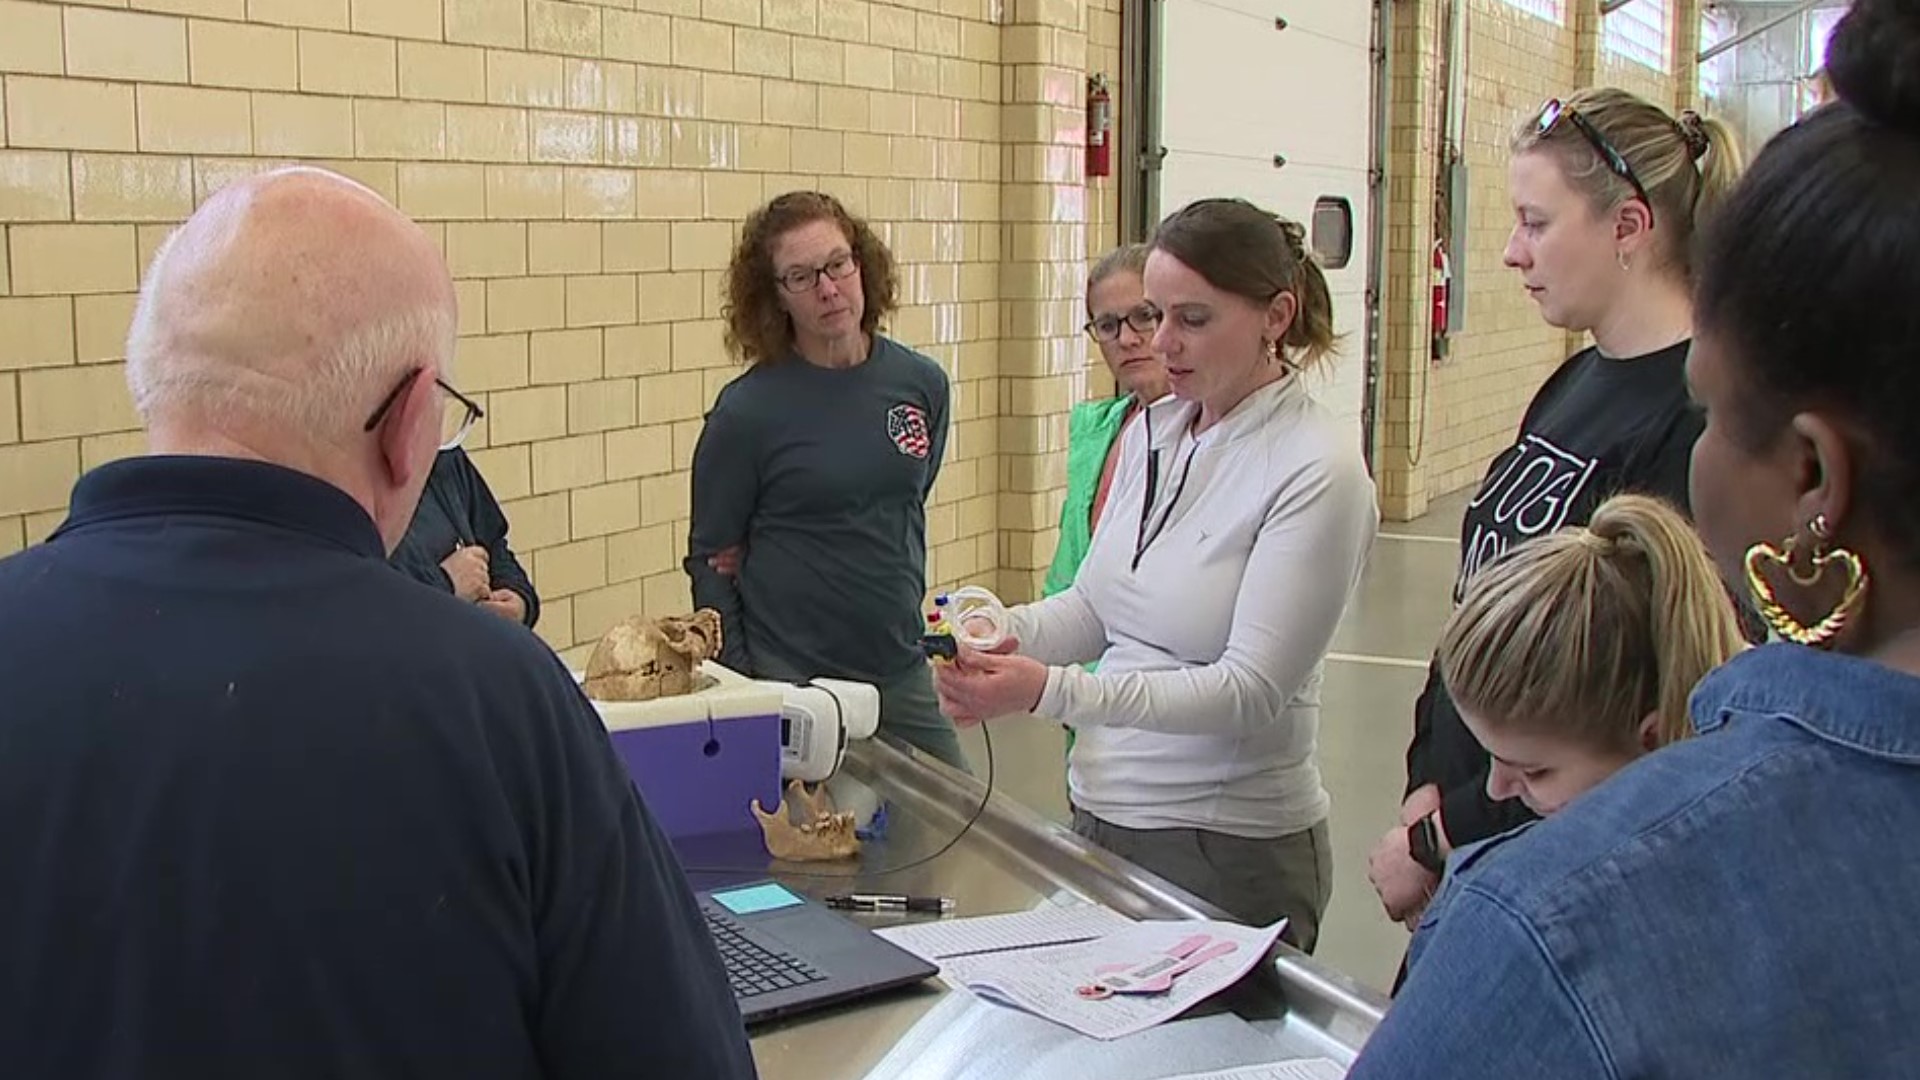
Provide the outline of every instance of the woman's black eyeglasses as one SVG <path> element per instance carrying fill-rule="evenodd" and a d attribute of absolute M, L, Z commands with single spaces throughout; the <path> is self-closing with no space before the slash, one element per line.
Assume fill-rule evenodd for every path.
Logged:
<path fill-rule="evenodd" d="M 860 266 L 851 254 L 843 252 L 834 256 L 825 264 L 815 267 L 794 267 L 776 277 L 782 288 L 791 293 L 804 293 L 813 288 L 822 274 L 835 281 L 848 279 Z"/>
<path fill-rule="evenodd" d="M 1083 326 L 1084 331 L 1099 342 L 1111 342 L 1117 340 L 1122 324 L 1143 335 L 1150 334 L 1156 330 L 1162 317 L 1160 312 L 1150 305 L 1141 305 L 1123 315 L 1103 314 L 1092 319 Z"/>
<path fill-rule="evenodd" d="M 1575 109 L 1559 99 L 1550 99 L 1543 106 L 1535 121 L 1536 136 L 1543 139 L 1552 133 L 1563 119 L 1571 123 L 1589 143 L 1609 170 L 1629 184 L 1639 198 L 1647 206 L 1650 228 L 1652 224 L 1654 211 L 1647 191 L 1627 161 L 1592 123 Z"/>
<path fill-rule="evenodd" d="M 449 396 L 444 406 L 441 427 L 442 440 L 440 446 L 442 450 L 452 449 L 460 444 L 477 421 L 486 415 L 481 406 L 436 376 L 434 383 Z M 364 424 L 363 431 L 372 433 L 421 369 L 417 367 L 409 370 L 399 383 L 385 396 Z"/>

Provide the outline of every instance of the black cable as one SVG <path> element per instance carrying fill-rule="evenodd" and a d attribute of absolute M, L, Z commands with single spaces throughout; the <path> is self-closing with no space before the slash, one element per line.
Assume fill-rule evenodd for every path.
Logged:
<path fill-rule="evenodd" d="M 869 875 L 880 876 L 903 872 L 930 863 L 950 850 L 968 834 L 983 814 L 994 792 L 995 776 L 995 762 L 989 727 L 984 722 L 980 728 L 988 761 L 985 788 L 978 805 L 956 834 L 930 854 L 903 864 L 876 869 L 859 868 L 837 873 L 820 871 L 780 870 L 780 876 L 826 879 L 850 879 Z M 754 867 L 723 867 L 685 866 L 682 871 L 689 874 L 742 874 L 765 875 L 770 872 L 770 866 Z"/>

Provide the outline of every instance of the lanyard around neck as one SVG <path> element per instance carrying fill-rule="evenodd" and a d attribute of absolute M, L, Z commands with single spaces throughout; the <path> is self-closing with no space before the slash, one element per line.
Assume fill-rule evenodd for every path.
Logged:
<path fill-rule="evenodd" d="M 1136 544 L 1130 568 L 1137 571 L 1145 552 L 1164 531 L 1173 512 L 1184 492 L 1198 448 L 1197 438 L 1185 460 L 1169 501 L 1160 514 L 1157 523 L 1150 529 L 1149 524 L 1159 487 L 1159 464 L 1161 451 L 1152 446 L 1151 408 L 1147 408 L 1143 415 L 1146 442 L 1149 447 L 1145 493 L 1136 535 Z M 1176 441 L 1174 449 L 1177 454 L 1181 439 Z"/>

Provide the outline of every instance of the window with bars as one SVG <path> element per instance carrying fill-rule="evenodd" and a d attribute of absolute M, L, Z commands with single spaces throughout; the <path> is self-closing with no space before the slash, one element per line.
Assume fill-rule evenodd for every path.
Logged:
<path fill-rule="evenodd" d="M 1564 25 L 1565 15 L 1565 0 L 1502 0 L 1509 6 L 1556 25 Z"/>
<path fill-rule="evenodd" d="M 1717 105 L 1733 87 L 1734 50 L 1728 49 L 1699 64 L 1699 85 L 1701 97 L 1706 101 Z M 1703 7 L 1700 14 L 1700 44 L 1703 49 L 1711 48 L 1730 38 L 1736 30 L 1734 15 L 1725 7 Z"/>
<path fill-rule="evenodd" d="M 1632 0 L 1603 17 L 1602 48 L 1609 54 L 1663 73 L 1670 71 L 1670 43 L 1669 39 L 1670 11 L 1669 0 Z"/>
<path fill-rule="evenodd" d="M 1799 81 L 1795 115 L 1796 120 L 1817 108 L 1830 96 L 1830 90 L 1826 83 L 1826 60 L 1828 45 L 1837 24 L 1846 11 L 1845 7 L 1826 7 L 1807 12 L 1804 18 L 1804 38 L 1807 52 L 1802 65 L 1803 76 Z"/>
<path fill-rule="evenodd" d="M 1818 8 L 1807 13 L 1807 36 L 1808 54 L 1805 60 L 1804 69 L 1809 75 L 1825 68 L 1828 45 L 1837 23 L 1846 12 L 1845 7 Z"/>

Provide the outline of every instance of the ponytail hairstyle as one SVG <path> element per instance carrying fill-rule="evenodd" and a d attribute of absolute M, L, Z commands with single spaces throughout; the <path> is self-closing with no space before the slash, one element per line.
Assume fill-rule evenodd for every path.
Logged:
<path fill-rule="evenodd" d="M 1683 516 L 1663 501 L 1642 495 L 1619 495 L 1602 504 L 1586 527 L 1571 527 L 1528 542 L 1477 576 L 1443 630 L 1437 656 L 1447 688 L 1459 708 L 1489 726 L 1563 738 L 1599 749 L 1638 749 L 1640 728 L 1648 715 L 1657 714 L 1655 745 L 1666 745 L 1692 733 L 1687 701 L 1700 679 L 1745 647 L 1731 599 L 1704 546 Z"/>
<path fill-rule="evenodd" d="M 1292 292 L 1297 303 L 1294 318 L 1279 346 L 1281 358 L 1299 370 L 1313 366 L 1333 352 L 1337 344 L 1329 285 L 1307 244 L 1304 227 L 1238 198 L 1213 198 L 1193 202 L 1161 222 L 1148 246 L 1168 253 L 1216 288 L 1264 307 L 1282 292 Z"/>
<path fill-rule="evenodd" d="M 1663 265 L 1674 268 L 1683 282 L 1692 280 L 1694 237 L 1729 195 L 1744 168 L 1742 153 L 1732 130 L 1722 122 L 1687 109 L 1676 117 L 1644 99 L 1615 87 L 1582 88 L 1564 100 L 1564 109 L 1577 113 L 1626 164 L 1645 190 L 1650 203 L 1657 236 L 1664 235 L 1659 254 Z M 1537 117 L 1517 127 L 1510 144 L 1513 154 L 1538 151 L 1551 154 L 1571 187 L 1585 196 L 1596 213 L 1606 212 L 1637 194 L 1630 183 L 1610 168 L 1600 152 L 1574 122 L 1559 123 L 1543 134 Z"/>

